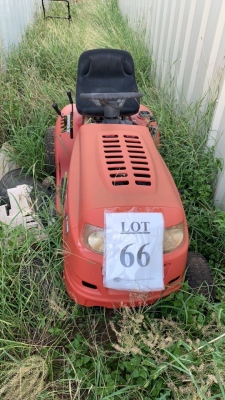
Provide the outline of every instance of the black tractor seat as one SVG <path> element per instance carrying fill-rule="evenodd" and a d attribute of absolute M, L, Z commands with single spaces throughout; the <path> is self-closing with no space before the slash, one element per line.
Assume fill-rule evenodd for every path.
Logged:
<path fill-rule="evenodd" d="M 84 116 L 99 117 L 104 115 L 104 106 L 98 106 L 88 99 L 80 99 L 80 93 L 117 93 L 138 92 L 137 85 L 135 79 L 133 58 L 129 52 L 123 50 L 111 49 L 95 49 L 83 52 L 80 57 L 78 63 L 78 69 L 76 91 L 76 105 L 78 113 Z M 120 116 L 129 116 L 138 112 L 140 104 L 140 100 L 135 98 L 126 100 L 120 111 Z"/>

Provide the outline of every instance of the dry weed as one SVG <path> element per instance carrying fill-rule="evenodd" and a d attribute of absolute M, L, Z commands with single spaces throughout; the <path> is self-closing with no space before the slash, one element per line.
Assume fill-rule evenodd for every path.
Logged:
<path fill-rule="evenodd" d="M 189 332 L 182 329 L 181 323 L 175 321 L 170 317 L 159 319 L 151 319 L 147 316 L 144 317 L 142 312 L 134 309 L 124 308 L 122 312 L 122 318 L 117 328 L 112 321 L 110 326 L 115 333 L 117 338 L 117 343 L 112 344 L 114 348 L 125 355 L 128 354 L 132 357 L 138 354 L 142 356 L 142 365 L 151 365 L 155 369 L 152 375 L 153 380 L 161 376 L 165 381 L 168 388 L 172 390 L 175 399 L 196 400 L 211 398 L 211 394 L 220 391 L 221 387 L 225 387 L 225 372 L 219 362 L 216 358 L 214 344 L 225 335 L 221 335 L 216 338 L 201 345 L 202 342 L 197 338 L 193 339 Z M 220 331 L 215 314 L 214 319 L 215 326 L 217 327 L 216 332 Z M 206 339 L 209 335 L 209 327 L 205 327 Z M 212 325 L 211 327 L 211 337 L 212 335 Z"/>
<path fill-rule="evenodd" d="M 1 369 L 1 378 L 2 384 L 0 388 L 0 398 L 3 400 L 32 400 L 36 399 L 37 395 L 40 394 L 44 387 L 46 375 L 47 375 L 47 366 L 45 361 L 42 357 L 38 356 L 31 356 L 21 361 L 4 364 Z"/>

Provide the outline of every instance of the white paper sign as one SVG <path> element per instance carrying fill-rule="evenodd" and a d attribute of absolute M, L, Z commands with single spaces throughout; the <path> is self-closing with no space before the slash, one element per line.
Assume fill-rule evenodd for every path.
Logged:
<path fill-rule="evenodd" d="M 164 289 L 163 247 L 164 222 L 162 213 L 141 213 L 137 212 L 119 213 L 115 213 L 105 212 L 105 243 L 104 256 L 103 283 L 105 287 L 118 290 L 137 291 L 155 291 Z"/>

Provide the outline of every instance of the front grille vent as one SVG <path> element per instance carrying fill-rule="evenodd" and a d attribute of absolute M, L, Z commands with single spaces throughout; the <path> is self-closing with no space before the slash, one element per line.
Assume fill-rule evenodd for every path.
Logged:
<path fill-rule="evenodd" d="M 145 186 L 151 186 L 151 179 L 150 181 L 151 175 L 147 172 L 150 171 L 147 156 L 143 147 L 140 139 L 138 136 L 130 135 L 124 135 L 126 146 L 129 156 L 132 167 L 133 173 L 135 180 L 136 185 Z"/>
<path fill-rule="evenodd" d="M 125 164 L 124 157 L 122 153 L 122 149 L 118 135 L 103 135 L 103 148 L 107 166 L 110 173 L 110 177 L 112 180 L 112 185 L 114 186 L 129 185 L 129 182 L 127 178 L 128 175 L 126 171 L 126 167 L 121 165 Z"/>
<path fill-rule="evenodd" d="M 105 159 L 111 181 L 113 186 L 129 185 L 132 179 L 135 184 L 141 186 L 151 186 L 151 180 L 150 169 L 147 156 L 146 154 L 140 138 L 136 135 L 123 135 L 123 137 L 119 137 L 119 135 L 104 134 L 102 137 L 103 146 Z M 133 174 L 127 173 L 131 166 Z M 124 147 L 126 150 L 126 156 L 124 153 Z M 126 164 L 129 158 L 129 166 Z M 121 145 L 123 140 L 123 146 Z"/>

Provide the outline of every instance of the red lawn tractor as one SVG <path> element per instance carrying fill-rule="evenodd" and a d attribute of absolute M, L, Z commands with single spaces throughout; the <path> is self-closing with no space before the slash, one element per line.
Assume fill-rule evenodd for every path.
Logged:
<path fill-rule="evenodd" d="M 101 306 L 109 308 L 118 308 L 122 306 L 137 306 L 141 304 L 150 304 L 180 289 L 185 275 L 191 287 L 209 298 L 214 297 L 213 279 L 208 263 L 200 254 L 188 252 L 189 240 L 187 223 L 179 192 L 167 167 L 159 152 L 160 138 L 158 127 L 151 111 L 139 102 L 142 96 L 137 87 L 132 56 L 126 51 L 114 49 L 95 49 L 83 52 L 79 58 L 76 91 L 76 104 L 73 103 L 71 92 L 67 92 L 69 104 L 60 110 L 56 104 L 52 104 L 58 115 L 55 126 L 48 129 L 46 135 L 46 160 L 48 174 L 55 174 L 57 191 L 56 196 L 56 207 L 59 213 L 63 213 L 64 282 L 69 296 L 78 303 L 85 306 Z"/>

